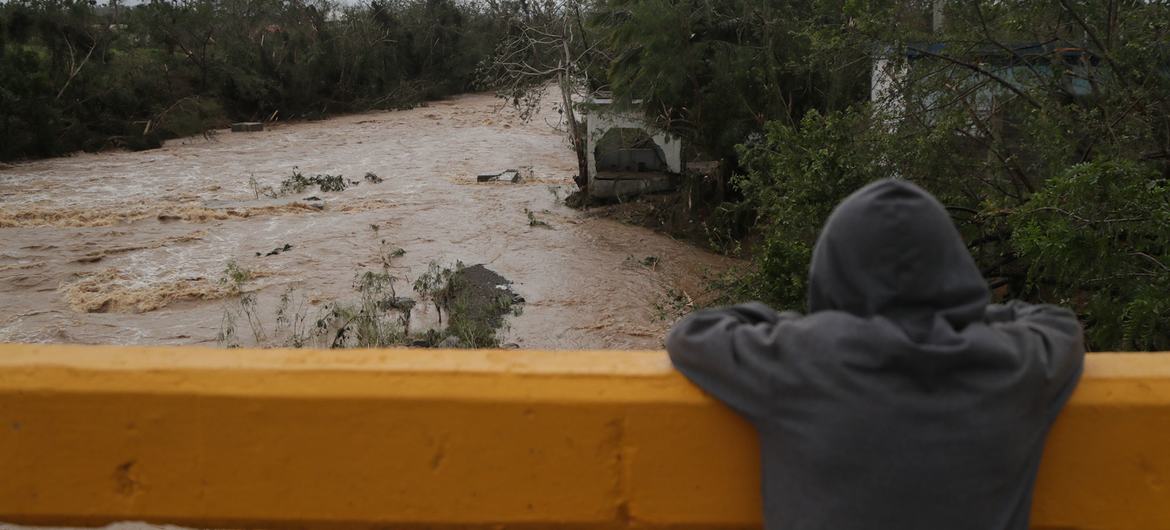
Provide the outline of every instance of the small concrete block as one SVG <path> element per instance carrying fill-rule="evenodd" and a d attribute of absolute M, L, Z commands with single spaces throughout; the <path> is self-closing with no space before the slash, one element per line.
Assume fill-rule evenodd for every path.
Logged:
<path fill-rule="evenodd" d="M 477 175 L 477 182 L 481 182 L 500 181 L 504 182 L 517 183 L 523 180 L 518 170 L 514 169 L 509 169 L 500 173 L 492 174 L 483 174 Z"/>

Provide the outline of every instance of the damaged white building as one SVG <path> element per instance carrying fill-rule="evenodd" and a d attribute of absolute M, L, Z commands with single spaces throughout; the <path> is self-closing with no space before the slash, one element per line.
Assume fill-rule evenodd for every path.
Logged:
<path fill-rule="evenodd" d="M 608 198 L 630 196 L 644 193 L 669 190 L 674 186 L 673 177 L 683 172 L 682 140 L 664 131 L 656 130 L 646 122 L 638 109 L 616 105 L 611 99 L 595 98 L 584 105 L 585 116 L 589 195 L 599 198 Z"/>

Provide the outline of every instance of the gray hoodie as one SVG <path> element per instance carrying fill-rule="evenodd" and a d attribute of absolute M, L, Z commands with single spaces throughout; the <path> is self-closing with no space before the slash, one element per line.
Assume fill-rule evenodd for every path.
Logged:
<path fill-rule="evenodd" d="M 1065 308 L 1016 302 L 989 305 L 989 289 L 944 208 L 931 195 L 906 181 L 882 180 L 860 189 L 835 208 L 815 247 L 809 277 L 809 314 L 778 313 L 758 302 L 697 312 L 680 321 L 668 335 L 667 347 L 674 365 L 689 379 L 749 419 L 758 429 L 762 451 L 765 526 L 772 530 L 924 529 L 1023 530 L 1028 527 L 1032 491 L 1047 431 L 1079 380 L 1084 354 L 1081 328 L 1074 314 Z"/>

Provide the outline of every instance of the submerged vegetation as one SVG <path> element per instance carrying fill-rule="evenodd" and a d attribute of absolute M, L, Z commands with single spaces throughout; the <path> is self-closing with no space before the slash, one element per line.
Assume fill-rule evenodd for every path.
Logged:
<path fill-rule="evenodd" d="M 315 187 L 321 192 L 326 193 L 343 191 L 350 187 L 359 185 L 362 181 L 346 179 L 343 175 L 321 174 L 306 177 L 298 168 L 294 167 L 291 174 L 280 182 L 279 187 L 263 184 L 253 176 L 249 177 L 248 186 L 256 199 L 263 197 L 274 199 L 290 195 L 300 194 L 311 188 Z M 364 177 L 365 182 L 372 184 L 380 184 L 385 180 L 368 171 Z M 317 200 L 317 197 L 310 197 L 309 200 Z"/>
<path fill-rule="evenodd" d="M 402 279 L 391 273 L 388 258 L 384 258 L 384 267 L 380 271 L 368 270 L 356 273 L 352 284 L 356 299 L 331 301 L 323 303 L 308 300 L 304 294 L 293 288 L 286 289 L 281 295 L 271 318 L 259 308 L 256 293 L 248 291 L 247 284 L 253 276 L 249 270 L 229 260 L 220 283 L 239 297 L 225 305 L 217 340 L 224 347 L 240 347 L 243 339 L 239 330 L 246 324 L 252 344 L 256 346 L 343 348 L 360 348 L 402 346 L 465 348 L 501 347 L 499 332 L 506 327 L 505 316 L 520 314 L 524 300 L 511 291 L 508 281 L 480 265 L 469 267 L 460 262 L 448 267 L 434 262 L 413 283 L 415 298 L 399 296 L 395 285 Z M 439 322 L 419 330 L 411 330 L 418 302 L 431 302 Z M 401 257 L 400 248 L 383 256 Z M 444 327 L 442 317 L 445 313 L 447 319 Z"/>
<path fill-rule="evenodd" d="M 360 181 L 348 181 L 341 175 L 321 174 L 310 177 L 306 177 L 299 171 L 294 169 L 292 175 L 282 181 L 279 189 L 277 195 L 295 194 L 300 193 L 313 186 L 317 186 L 321 192 L 334 192 L 343 191 L 349 186 L 358 184 Z"/>

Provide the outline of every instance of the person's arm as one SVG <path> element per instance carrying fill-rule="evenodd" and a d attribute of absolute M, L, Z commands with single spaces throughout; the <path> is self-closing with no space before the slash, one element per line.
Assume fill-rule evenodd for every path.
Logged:
<path fill-rule="evenodd" d="M 697 385 L 748 418 L 757 418 L 764 414 L 770 402 L 771 387 L 769 374 L 773 371 L 779 353 L 776 344 L 776 328 L 779 323 L 799 315 L 788 312 L 781 314 L 760 303 L 749 303 L 724 308 L 704 310 L 689 315 L 676 324 L 667 336 L 666 346 L 675 367 Z"/>
<path fill-rule="evenodd" d="M 1085 351 L 1082 328 L 1075 314 L 1067 308 L 1044 304 L 1029 304 L 1014 300 L 1002 305 L 988 306 L 988 323 L 1001 322 L 1021 345 L 1024 354 L 1033 356 L 1046 381 L 1045 395 L 1054 416 L 1065 403 L 1078 382 L 1083 366 Z"/>

